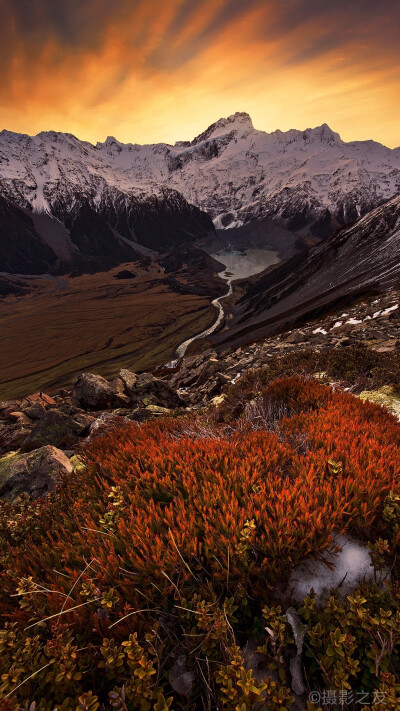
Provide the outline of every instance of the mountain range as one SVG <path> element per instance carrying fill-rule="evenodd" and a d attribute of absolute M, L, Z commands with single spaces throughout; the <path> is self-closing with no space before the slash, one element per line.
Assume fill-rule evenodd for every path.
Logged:
<path fill-rule="evenodd" d="M 44 132 L 32 137 L 7 131 L 0 132 L 0 271 L 25 274 L 79 270 L 95 271 L 137 258 L 149 249 L 163 253 L 176 246 L 200 240 L 218 229 L 229 240 L 230 234 L 250 235 L 261 230 L 266 242 L 271 231 L 283 228 L 278 238 L 283 242 L 293 235 L 291 247 L 284 256 L 292 256 L 300 247 L 325 238 L 339 227 L 349 223 L 385 202 L 400 190 L 400 148 L 390 149 L 373 141 L 345 142 L 325 124 L 314 129 L 266 132 L 255 130 L 248 114 L 239 112 L 213 124 L 192 141 L 181 141 L 172 146 L 164 143 L 149 145 L 122 144 L 111 136 L 94 146 L 69 134 Z"/>

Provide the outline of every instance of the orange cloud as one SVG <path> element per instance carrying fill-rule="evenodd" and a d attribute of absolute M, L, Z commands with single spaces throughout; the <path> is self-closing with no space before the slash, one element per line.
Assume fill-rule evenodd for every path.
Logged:
<path fill-rule="evenodd" d="M 51 129 L 67 131 L 94 142 L 112 134 L 124 141 L 140 142 L 173 141 L 194 136 L 221 116 L 240 110 L 249 111 L 257 128 L 265 130 L 303 128 L 327 122 L 347 140 L 373 138 L 395 147 L 400 141 L 398 126 L 400 64 L 397 34 L 400 16 L 399 3 L 389 0 L 380 6 L 372 0 L 336 0 L 335 4 L 311 0 L 249 0 L 246 6 L 242 0 L 85 0 L 64 0 L 63 4 L 48 0 L 0 0 L 3 22 L 0 36 L 0 127 L 30 133 Z"/>

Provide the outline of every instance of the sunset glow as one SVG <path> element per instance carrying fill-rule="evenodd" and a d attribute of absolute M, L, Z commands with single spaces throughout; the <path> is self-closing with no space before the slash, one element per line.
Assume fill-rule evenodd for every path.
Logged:
<path fill-rule="evenodd" d="M 252 117 L 256 129 L 268 130 L 312 127 L 326 122 L 346 140 L 373 138 L 395 148 L 400 142 L 398 114 L 400 69 L 398 33 L 400 6 L 393 0 L 377 3 L 370 0 L 323 2 L 316 0 L 189 0 L 64 0 L 63 4 L 49 0 L 0 0 L 2 23 L 1 53 L 0 128 L 33 134 L 43 130 L 66 131 L 95 143 L 110 134 L 122 141 L 138 143 L 191 139 L 219 117 L 246 110 Z"/>

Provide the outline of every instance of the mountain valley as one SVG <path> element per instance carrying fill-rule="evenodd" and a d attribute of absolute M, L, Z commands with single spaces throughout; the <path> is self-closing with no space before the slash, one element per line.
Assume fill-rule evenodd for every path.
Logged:
<path fill-rule="evenodd" d="M 125 147 L 111 139 L 94 147 L 58 133 L 35 137 L 1 136 L 13 146 L 0 170 L 0 374 L 0 610 L 5 619 L 0 634 L 1 691 L 8 711 L 63 708 L 69 711 L 200 709 L 317 711 L 313 689 L 365 684 L 371 700 L 377 692 L 397 711 L 400 686 L 397 649 L 400 638 L 399 598 L 400 462 L 400 213 L 398 153 L 377 145 L 345 144 L 326 127 L 288 134 L 255 132 L 246 114 L 237 114 L 214 124 L 194 141 L 170 146 Z"/>
<path fill-rule="evenodd" d="M 69 384 L 74 374 L 93 363 L 104 376 L 120 363 L 136 369 L 159 366 L 171 359 L 178 344 L 212 323 L 214 311 L 210 301 L 226 292 L 225 281 L 216 275 L 235 263 L 233 296 L 224 302 L 225 318 L 218 332 L 190 348 L 198 351 L 210 342 L 223 349 L 269 335 L 347 299 L 395 285 L 397 255 L 392 214 L 398 215 L 398 201 L 386 202 L 400 187 L 400 149 L 389 149 L 373 141 L 346 143 L 326 125 L 304 131 L 266 133 L 255 129 L 248 114 L 239 112 L 216 122 L 191 141 L 143 146 L 121 143 L 111 137 L 95 146 L 69 135 L 48 131 L 32 137 L 5 131 L 0 134 L 0 319 L 3 358 L 1 391 L 7 395 L 28 394 L 35 377 L 37 387 Z M 115 280 L 118 269 L 134 272 L 134 280 Z M 156 318 L 143 318 L 150 302 Z M 172 293 L 177 308 L 164 309 Z M 376 253 L 371 271 L 367 265 L 371 254 Z M 255 265 L 242 273 L 237 265 Z M 148 349 L 154 337 L 159 345 Z"/>

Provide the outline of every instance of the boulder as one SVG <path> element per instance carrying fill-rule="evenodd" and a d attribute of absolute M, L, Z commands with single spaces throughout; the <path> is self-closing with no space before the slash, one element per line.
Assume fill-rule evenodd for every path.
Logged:
<path fill-rule="evenodd" d="M 73 471 L 73 466 L 64 453 L 55 447 L 49 445 L 25 454 L 10 453 L 0 459 L 0 498 L 13 502 L 21 493 L 27 493 L 34 499 L 41 497 L 54 489 L 61 477 Z"/>
<path fill-rule="evenodd" d="M 297 344 L 306 342 L 308 339 L 306 335 L 301 331 L 294 331 L 291 333 L 283 339 L 285 343 L 293 344 Z"/>
<path fill-rule="evenodd" d="M 62 449 L 69 448 L 73 445 L 85 429 L 86 425 L 78 422 L 68 415 L 58 410 L 48 410 L 44 415 L 37 423 L 30 433 L 23 442 L 21 448 L 22 452 L 28 452 L 46 445 L 53 445 Z"/>
<path fill-rule="evenodd" d="M 36 402 L 25 406 L 23 404 L 23 413 L 27 416 L 32 420 L 38 420 L 42 418 L 46 413 L 46 409 L 41 402 Z"/>
<path fill-rule="evenodd" d="M 136 382 L 134 387 L 131 391 L 131 402 L 136 405 L 142 407 L 146 407 L 150 405 L 160 406 L 165 408 L 172 409 L 184 406 L 184 402 L 179 396 L 174 388 L 164 381 L 155 377 L 148 373 L 144 373 L 137 376 Z"/>
<path fill-rule="evenodd" d="M 18 449 L 29 434 L 31 430 L 31 426 L 18 422 L 14 424 L 6 423 L 0 424 L 0 454 L 4 453 L 8 451 Z"/>
<path fill-rule="evenodd" d="M 137 381 L 137 375 L 131 371 L 125 369 L 121 369 L 118 375 L 119 379 L 122 381 L 124 388 L 125 392 L 130 395 L 134 388 Z"/>
<path fill-rule="evenodd" d="M 23 412 L 19 411 L 15 411 L 10 413 L 9 412 L 8 419 L 15 423 L 17 423 L 21 425 L 25 425 L 30 426 L 32 423 L 31 419 Z"/>
<path fill-rule="evenodd" d="M 386 334 L 382 331 L 378 329 L 367 329 L 366 333 L 368 338 L 372 340 L 385 340 L 386 336 Z"/>
<path fill-rule="evenodd" d="M 87 373 L 81 373 L 73 385 L 71 400 L 73 404 L 88 410 L 95 410 L 108 409 L 114 407 L 122 407 L 127 404 L 127 398 L 118 391 L 118 387 L 112 386 L 103 376 Z"/>

